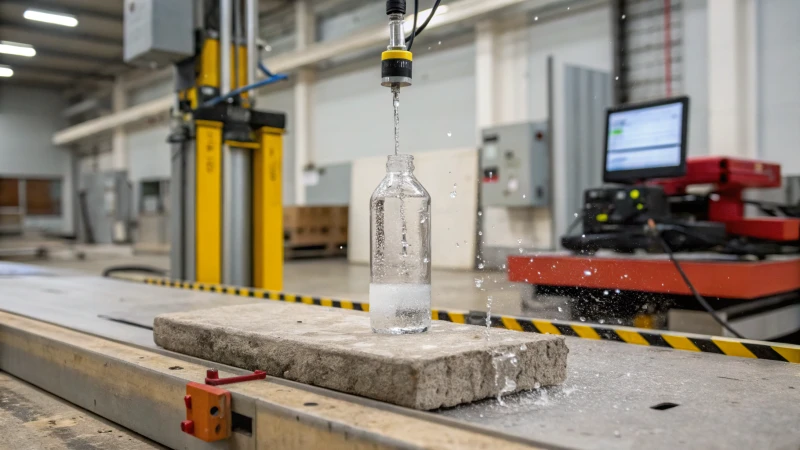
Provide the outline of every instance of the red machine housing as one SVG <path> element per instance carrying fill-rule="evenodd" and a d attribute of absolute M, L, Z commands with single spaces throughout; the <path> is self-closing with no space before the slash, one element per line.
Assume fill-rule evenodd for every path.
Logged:
<path fill-rule="evenodd" d="M 768 217 L 749 218 L 745 217 L 745 204 L 742 197 L 743 190 L 750 188 L 779 188 L 782 182 L 780 165 L 754 160 L 726 157 L 697 157 L 687 159 L 687 173 L 683 177 L 653 180 L 649 184 L 661 186 L 667 195 L 677 195 L 686 194 L 687 186 L 713 183 L 715 187 L 709 203 L 708 220 L 724 223 L 729 234 L 776 241 L 800 241 L 800 219 Z"/>

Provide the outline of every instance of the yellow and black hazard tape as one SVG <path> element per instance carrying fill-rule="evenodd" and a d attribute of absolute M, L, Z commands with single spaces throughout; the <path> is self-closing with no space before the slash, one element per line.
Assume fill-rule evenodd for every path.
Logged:
<path fill-rule="evenodd" d="M 597 340 L 605 340 L 638 345 L 670 348 L 678 350 L 713 353 L 730 356 L 772 360 L 794 363 L 800 363 L 800 346 L 789 344 L 682 333 L 662 330 L 651 330 L 629 327 L 594 324 L 577 322 L 498 315 L 491 315 L 491 325 L 494 327 L 526 332 L 561 335 Z M 369 311 L 369 304 L 365 303 L 321 297 L 299 295 L 261 289 L 182 281 L 159 277 L 134 278 L 122 275 L 111 275 L 111 277 L 130 281 L 141 281 L 153 285 L 273 300 L 331 307 L 362 311 Z M 486 312 L 478 311 L 460 311 L 432 309 L 432 319 L 466 324 L 481 325 L 485 323 Z"/>

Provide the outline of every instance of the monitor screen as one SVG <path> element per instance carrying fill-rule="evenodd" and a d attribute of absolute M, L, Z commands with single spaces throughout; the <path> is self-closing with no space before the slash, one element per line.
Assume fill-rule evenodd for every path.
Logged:
<path fill-rule="evenodd" d="M 649 178 L 680 176 L 685 173 L 686 137 L 686 124 L 688 109 L 688 98 L 683 97 L 660 102 L 612 109 L 608 113 L 604 181 L 611 182 L 633 182 Z"/>

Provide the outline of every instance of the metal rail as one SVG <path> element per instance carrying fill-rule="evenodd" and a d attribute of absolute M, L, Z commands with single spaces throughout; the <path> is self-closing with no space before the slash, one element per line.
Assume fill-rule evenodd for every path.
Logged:
<path fill-rule="evenodd" d="M 195 449 L 221 448 L 181 432 L 180 423 L 186 416 L 184 397 L 188 382 L 203 383 L 209 367 L 217 368 L 221 376 L 240 375 L 240 370 L 164 351 L 156 351 L 110 340 L 12 314 L 0 311 L 0 369 L 90 411 L 170 448 Z M 296 449 L 319 448 L 396 449 L 429 448 L 433 449 L 500 448 L 518 449 L 541 448 L 535 442 L 435 415 L 411 410 L 273 378 L 224 386 L 232 395 L 231 409 L 239 418 L 226 448 L 245 449 L 267 448 Z"/>

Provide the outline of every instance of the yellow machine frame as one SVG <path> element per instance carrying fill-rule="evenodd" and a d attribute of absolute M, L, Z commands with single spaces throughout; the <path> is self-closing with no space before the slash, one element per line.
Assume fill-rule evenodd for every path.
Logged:
<path fill-rule="evenodd" d="M 243 141 L 226 140 L 224 136 L 224 125 L 221 121 L 196 119 L 195 124 L 196 136 L 195 199 L 195 259 L 196 281 L 203 283 L 223 283 L 223 153 L 224 145 L 252 150 L 252 287 L 275 290 L 281 290 L 283 286 L 283 223 L 282 200 L 282 141 L 283 129 L 265 126 L 251 133 L 250 139 Z M 181 93 L 182 98 L 189 100 L 194 111 L 199 105 L 198 90 L 205 87 L 218 88 L 220 83 L 219 70 L 219 40 L 208 38 L 203 44 L 197 63 L 197 76 L 195 86 Z M 246 84 L 247 55 L 245 46 L 239 46 L 239 87 Z M 246 93 L 242 93 L 241 107 L 250 108 Z"/>

